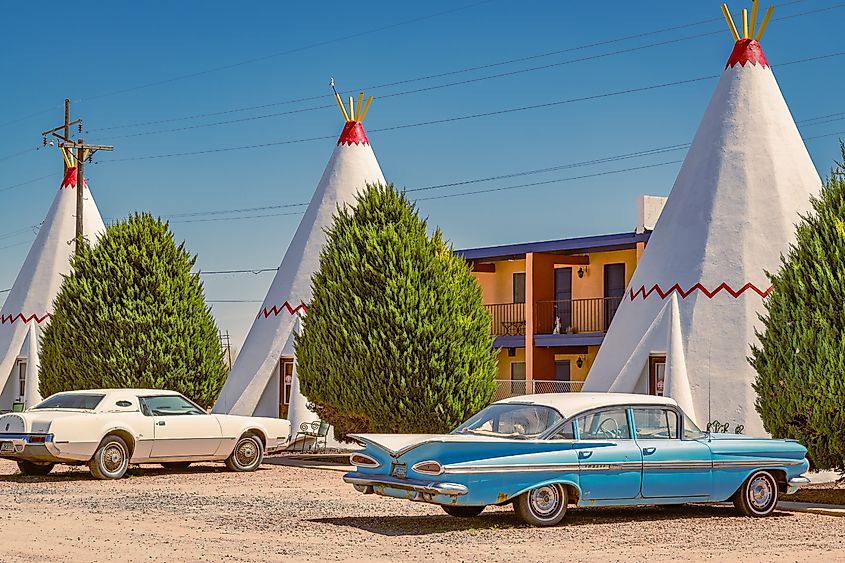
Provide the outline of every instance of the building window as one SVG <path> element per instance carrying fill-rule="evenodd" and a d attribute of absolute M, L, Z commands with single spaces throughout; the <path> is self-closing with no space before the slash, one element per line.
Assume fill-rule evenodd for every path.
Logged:
<path fill-rule="evenodd" d="M 19 397 L 24 398 L 26 390 L 26 381 L 27 361 L 18 361 L 17 364 L 18 377 L 19 387 Z"/>
<path fill-rule="evenodd" d="M 294 358 L 288 357 L 284 357 L 280 359 L 280 371 L 282 383 L 282 395 L 283 405 L 289 405 L 292 386 L 294 362 Z"/>
<path fill-rule="evenodd" d="M 526 289 L 525 285 L 526 279 L 526 274 L 523 272 L 513 274 L 513 303 L 525 303 L 525 297 Z"/>
<path fill-rule="evenodd" d="M 665 385 L 666 355 L 652 355 L 649 359 L 649 394 L 659 396 L 664 396 Z"/>

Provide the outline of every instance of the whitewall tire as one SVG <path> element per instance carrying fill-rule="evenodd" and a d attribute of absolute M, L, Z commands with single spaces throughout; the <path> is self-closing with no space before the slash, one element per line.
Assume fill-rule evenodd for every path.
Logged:
<path fill-rule="evenodd" d="M 255 471 L 260 465 L 263 459 L 264 451 L 263 443 L 259 437 L 251 433 L 246 433 L 238 439 L 232 452 L 226 460 L 226 464 L 229 469 L 233 471 L 244 472 Z"/>
<path fill-rule="evenodd" d="M 525 522 L 534 526 L 553 526 L 559 524 L 564 518 L 568 503 L 568 493 L 565 486 L 558 484 L 550 484 L 541 486 L 530 490 L 520 495 L 514 502 L 514 508 L 517 515 Z"/>

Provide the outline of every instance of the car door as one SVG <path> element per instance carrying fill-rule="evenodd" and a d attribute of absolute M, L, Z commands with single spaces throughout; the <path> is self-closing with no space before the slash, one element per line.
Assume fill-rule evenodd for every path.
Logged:
<path fill-rule="evenodd" d="M 685 440 L 680 438 L 680 421 L 677 411 L 671 408 L 661 407 L 636 407 L 632 409 L 636 442 L 642 452 L 643 470 L 641 494 L 645 498 L 692 497 L 705 497 L 710 495 L 712 484 L 712 461 L 710 449 L 704 444 L 695 440 Z"/>
<path fill-rule="evenodd" d="M 577 448 L 579 467 L 579 477 L 583 500 L 633 499 L 639 496 L 642 470 L 642 455 L 640 449 L 632 437 L 628 410 L 624 407 L 616 407 L 589 412 L 576 418 L 578 436 Z"/>
<path fill-rule="evenodd" d="M 219 448 L 222 435 L 220 425 L 216 418 L 206 413 L 190 401 L 179 395 L 162 395 L 141 397 L 142 411 L 144 415 L 152 417 L 154 422 L 154 440 L 150 456 L 155 459 L 178 458 L 211 458 Z"/>

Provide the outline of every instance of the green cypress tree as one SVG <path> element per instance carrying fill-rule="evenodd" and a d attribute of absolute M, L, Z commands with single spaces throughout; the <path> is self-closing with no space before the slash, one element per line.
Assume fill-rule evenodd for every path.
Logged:
<path fill-rule="evenodd" d="M 808 447 L 808 457 L 815 468 L 845 470 L 845 169 L 840 163 L 831 173 L 818 199 L 812 199 L 813 210 L 798 223 L 796 241 L 782 260 L 780 272 L 770 277 L 774 289 L 766 301 L 766 314 L 759 317 L 765 329 L 757 334 L 761 344 L 752 347 L 750 362 L 757 372 L 754 388 L 758 395 L 756 406 L 766 429 L 775 437 L 795 438 Z M 841 154 L 845 162 L 845 144 Z"/>
<path fill-rule="evenodd" d="M 438 229 L 429 237 L 415 206 L 391 186 L 367 186 L 353 210 L 339 209 L 328 232 L 328 241 L 320 257 L 320 269 L 312 278 L 313 296 L 301 335 L 296 340 L 298 371 L 303 394 L 316 404 L 319 414 L 334 425 L 339 437 L 352 432 L 445 433 L 488 404 L 494 392 L 496 363 L 490 332 L 490 316 L 482 304 L 481 291 L 465 261 L 454 255 Z"/>
<path fill-rule="evenodd" d="M 64 281 L 55 302 L 55 312 L 43 335 L 40 372 L 40 394 L 45 397 L 59 391 L 96 388 L 153 388 L 178 390 L 204 407 L 212 405 L 227 375 L 216 325 L 204 301 L 203 287 L 198 275 L 190 273 L 196 259 L 187 253 L 184 243 L 177 246 L 168 225 L 146 214 L 133 214 L 126 220 L 112 224 L 94 248 L 84 245 L 72 260 L 72 272 Z"/>

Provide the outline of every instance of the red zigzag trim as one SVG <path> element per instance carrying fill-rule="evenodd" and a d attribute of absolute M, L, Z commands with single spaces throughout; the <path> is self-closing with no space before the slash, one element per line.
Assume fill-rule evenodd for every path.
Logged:
<path fill-rule="evenodd" d="M 730 294 L 732 297 L 737 298 L 748 290 L 754 291 L 762 298 L 767 297 L 772 290 L 771 286 L 764 291 L 761 290 L 751 282 L 747 283 L 738 290 L 733 289 L 725 282 L 723 282 L 711 292 L 700 283 L 697 283 L 689 289 L 685 291 L 677 283 L 664 292 L 658 284 L 656 284 L 646 292 L 644 285 L 635 292 L 633 289 L 629 290 L 630 301 L 634 301 L 637 296 L 641 295 L 643 300 L 647 298 L 655 291 L 663 300 L 674 291 L 684 299 L 695 291 L 700 291 L 707 297 L 711 299 L 723 290 Z"/>
<path fill-rule="evenodd" d="M 304 303 L 300 303 L 296 308 L 292 307 L 286 300 L 282 305 L 278 307 L 274 305 L 272 308 L 268 309 L 265 307 L 258 313 L 257 318 L 268 318 L 271 316 L 277 316 L 285 310 L 292 315 L 296 314 L 301 310 L 307 313 L 307 307 Z"/>
<path fill-rule="evenodd" d="M 53 316 L 48 313 L 40 317 L 34 313 L 28 317 L 26 317 L 21 313 L 14 315 L 4 315 L 0 316 L 0 324 L 12 324 L 17 321 L 21 321 L 24 323 L 28 323 L 34 320 L 38 324 L 39 324 L 49 319 Z"/>

